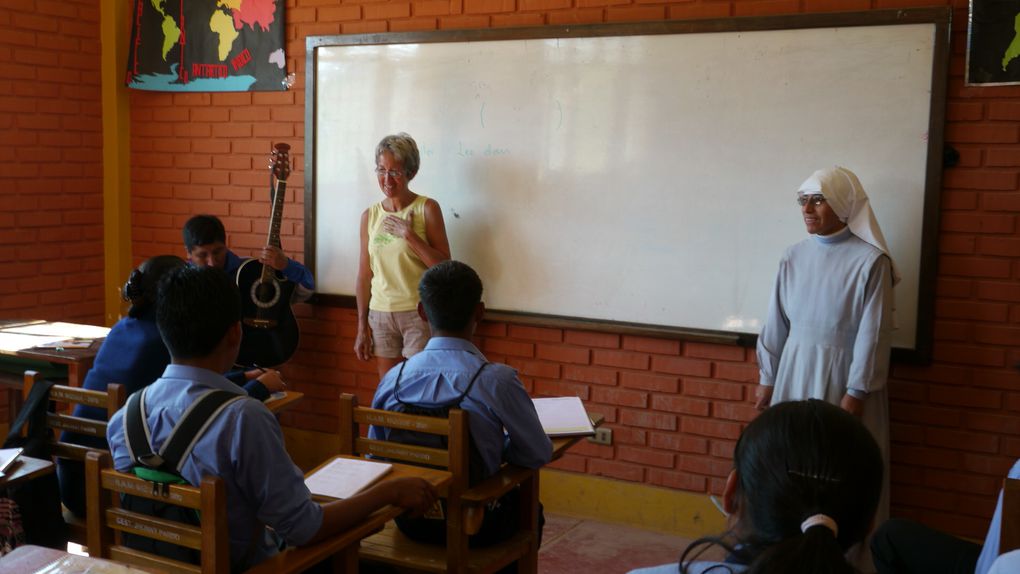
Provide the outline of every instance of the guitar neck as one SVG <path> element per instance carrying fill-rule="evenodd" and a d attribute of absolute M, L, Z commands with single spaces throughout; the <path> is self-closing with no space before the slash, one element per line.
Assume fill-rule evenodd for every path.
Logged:
<path fill-rule="evenodd" d="M 273 198 L 273 202 L 267 241 L 267 246 L 282 247 L 280 239 L 280 229 L 282 221 L 282 212 L 286 189 L 286 180 L 277 180 Z M 263 281 L 268 281 L 273 271 L 268 265 L 263 267 Z"/>

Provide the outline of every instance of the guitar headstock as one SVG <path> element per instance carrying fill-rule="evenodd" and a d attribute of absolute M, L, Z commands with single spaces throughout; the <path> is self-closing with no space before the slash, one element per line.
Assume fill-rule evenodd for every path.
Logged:
<path fill-rule="evenodd" d="M 286 181 L 291 171 L 290 157 L 289 156 L 290 145 L 285 143 L 276 143 L 272 152 L 271 162 L 269 166 L 274 176 L 280 181 Z"/>

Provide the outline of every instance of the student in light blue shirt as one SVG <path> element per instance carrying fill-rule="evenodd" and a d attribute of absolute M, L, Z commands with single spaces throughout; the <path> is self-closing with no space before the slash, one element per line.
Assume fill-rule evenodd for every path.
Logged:
<path fill-rule="evenodd" d="M 430 325 L 432 337 L 423 351 L 392 368 L 380 382 L 372 404 L 373 408 L 409 412 L 424 409 L 436 410 L 458 406 L 468 413 L 471 441 L 476 455 L 472 461 L 473 476 L 482 479 L 496 472 L 504 462 L 535 469 L 549 462 L 552 454 L 551 442 L 542 427 L 532 401 L 513 368 L 489 361 L 471 342 L 471 337 L 484 312 L 481 281 L 473 269 L 459 261 L 447 260 L 427 269 L 420 282 L 418 312 Z M 483 545 L 501 540 L 517 531 L 516 491 L 512 491 L 501 503 L 502 512 L 487 512 L 481 530 L 471 541 L 476 545 Z M 440 544 L 445 542 L 445 527 L 423 518 L 415 527 L 408 521 L 397 521 L 407 536 L 423 541 Z M 438 437 L 413 433 L 399 433 L 387 428 L 370 427 L 368 437 L 438 447 Z"/>
<path fill-rule="evenodd" d="M 172 359 L 161 377 L 146 388 L 144 415 L 150 431 L 150 445 L 157 453 L 179 420 L 201 394 L 217 389 L 245 397 L 227 404 L 211 421 L 185 459 L 179 474 L 189 483 L 197 486 L 205 475 L 222 477 L 227 491 L 227 517 L 232 571 L 248 568 L 277 552 L 283 544 L 304 545 L 347 530 L 379 508 L 392 504 L 422 512 L 435 501 L 435 490 L 422 479 L 397 479 L 383 482 L 348 499 L 320 504 L 312 501 L 301 471 L 294 465 L 286 451 L 278 421 L 260 401 L 246 397 L 242 389 L 221 374 L 233 364 L 241 343 L 240 302 L 235 284 L 218 268 L 181 267 L 170 272 L 160 283 L 156 320 L 159 331 Z M 135 464 L 127 446 L 123 408 L 113 415 L 106 431 L 116 470 L 129 473 Z"/>

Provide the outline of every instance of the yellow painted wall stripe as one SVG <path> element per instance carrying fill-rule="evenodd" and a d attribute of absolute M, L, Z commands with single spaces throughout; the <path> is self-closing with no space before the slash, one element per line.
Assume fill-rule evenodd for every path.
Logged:
<path fill-rule="evenodd" d="M 126 70 L 129 37 L 127 0 L 101 0 L 100 32 L 103 139 L 103 173 L 105 324 L 111 325 L 118 320 L 124 307 L 119 295 L 121 287 L 132 269 L 130 216 L 130 119 L 127 89 L 122 81 Z"/>

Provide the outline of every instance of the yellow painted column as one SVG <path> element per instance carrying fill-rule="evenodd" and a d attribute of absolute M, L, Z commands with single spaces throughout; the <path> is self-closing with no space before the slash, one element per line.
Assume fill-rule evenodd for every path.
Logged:
<path fill-rule="evenodd" d="M 101 18 L 100 22 L 103 137 L 104 254 L 105 323 L 110 326 L 118 319 L 124 307 L 119 294 L 120 288 L 132 268 L 130 212 L 130 120 L 127 90 L 123 82 L 127 61 L 127 48 L 130 36 L 128 17 L 130 0 L 101 0 Z"/>

